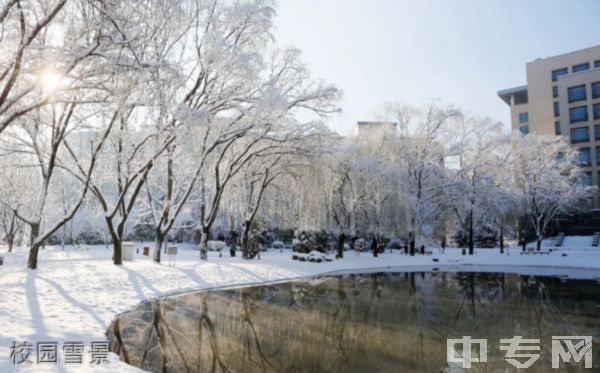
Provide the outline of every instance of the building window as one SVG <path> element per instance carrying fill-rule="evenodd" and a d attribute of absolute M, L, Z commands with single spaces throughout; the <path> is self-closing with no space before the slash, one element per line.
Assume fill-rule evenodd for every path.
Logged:
<path fill-rule="evenodd" d="M 600 146 L 596 146 L 596 164 L 600 165 Z"/>
<path fill-rule="evenodd" d="M 593 113 L 594 119 L 600 119 L 600 104 L 594 104 L 593 107 Z"/>
<path fill-rule="evenodd" d="M 561 135 L 562 133 L 560 123 L 560 121 L 555 121 L 555 134 L 557 135 Z"/>
<path fill-rule="evenodd" d="M 581 185 L 590 186 L 592 185 L 592 173 L 588 171 L 589 172 L 583 172 L 580 176 Z"/>
<path fill-rule="evenodd" d="M 559 104 L 558 102 L 554 102 L 554 116 L 556 117 L 560 116 L 560 111 Z"/>
<path fill-rule="evenodd" d="M 590 66 L 589 63 L 584 63 L 582 64 L 574 65 L 572 68 L 572 72 L 575 73 L 577 72 L 589 70 Z"/>
<path fill-rule="evenodd" d="M 523 112 L 525 113 L 519 113 L 519 123 L 528 123 L 528 112 Z"/>
<path fill-rule="evenodd" d="M 570 137 L 571 143 L 589 142 L 589 131 L 588 127 L 580 127 L 582 128 L 577 128 L 571 129 L 570 133 Z"/>
<path fill-rule="evenodd" d="M 595 136 L 595 140 L 600 140 L 600 125 L 595 125 L 594 128 Z"/>
<path fill-rule="evenodd" d="M 522 135 L 527 135 L 529 132 L 529 127 L 528 125 L 524 125 L 519 127 L 519 130 Z"/>
<path fill-rule="evenodd" d="M 588 120 L 588 115 L 587 106 L 579 106 L 577 107 L 569 108 L 569 115 L 570 123 L 574 123 L 583 122 Z"/>
<path fill-rule="evenodd" d="M 582 166 L 590 166 L 591 164 L 591 150 L 588 146 L 584 148 L 580 148 L 578 152 L 578 156 L 579 164 Z"/>
<path fill-rule="evenodd" d="M 592 98 L 599 98 L 600 96 L 600 82 L 595 82 L 591 84 L 592 92 Z"/>
<path fill-rule="evenodd" d="M 586 90 L 586 86 L 584 85 L 577 85 L 579 86 L 569 87 L 568 90 L 568 101 L 569 103 L 586 100 L 587 99 Z"/>
<path fill-rule="evenodd" d="M 557 86 L 553 86 L 552 89 L 553 94 L 553 98 L 555 98 L 559 96 L 558 92 L 558 88 Z"/>
<path fill-rule="evenodd" d="M 568 68 L 560 68 L 562 69 L 553 70 L 551 74 L 552 76 L 552 81 L 556 81 L 558 77 L 568 74 Z"/>
<path fill-rule="evenodd" d="M 596 68 L 600 68 L 600 60 L 596 60 L 595 62 L 594 60 L 594 67 Z"/>

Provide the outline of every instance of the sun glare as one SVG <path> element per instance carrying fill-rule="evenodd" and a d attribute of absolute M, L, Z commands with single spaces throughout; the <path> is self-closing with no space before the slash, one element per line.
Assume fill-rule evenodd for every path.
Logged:
<path fill-rule="evenodd" d="M 45 70 L 47 71 L 43 71 L 40 77 L 42 88 L 45 93 L 50 93 L 55 91 L 59 89 L 63 83 L 63 79 L 62 75 L 54 71 L 50 70 Z"/>

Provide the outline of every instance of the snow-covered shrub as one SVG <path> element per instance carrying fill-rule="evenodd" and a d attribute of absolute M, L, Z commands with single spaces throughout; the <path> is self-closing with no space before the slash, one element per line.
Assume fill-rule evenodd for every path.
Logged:
<path fill-rule="evenodd" d="M 332 261 L 332 258 L 325 254 L 317 251 L 312 250 L 307 256 L 307 260 L 310 262 L 317 262 L 319 263 L 325 261 Z"/>
<path fill-rule="evenodd" d="M 292 255 L 292 259 L 294 260 L 313 262 L 319 263 L 324 262 L 329 262 L 333 260 L 334 259 L 330 256 L 320 252 L 314 250 L 306 254 L 302 253 L 296 253 Z"/>
<path fill-rule="evenodd" d="M 360 238 L 355 241 L 354 246 L 355 251 L 362 252 L 366 252 L 370 250 L 370 244 L 364 239 Z"/>
<path fill-rule="evenodd" d="M 226 246 L 224 241 L 213 240 L 209 240 L 208 242 L 207 240 L 207 247 L 209 251 L 222 251 L 225 247 Z"/>
<path fill-rule="evenodd" d="M 484 247 L 490 248 L 498 246 L 498 232 L 494 228 L 487 224 L 479 226 L 475 229 L 473 237 L 475 247 Z M 453 238 L 455 242 L 458 247 L 468 247 L 468 232 L 463 230 L 458 230 Z"/>
<path fill-rule="evenodd" d="M 293 248 L 295 252 L 308 253 L 314 250 L 320 252 L 325 252 L 328 245 L 328 235 L 323 231 L 302 231 L 297 234 L 297 239 L 293 240 Z"/>
<path fill-rule="evenodd" d="M 401 239 L 393 239 L 386 245 L 386 249 L 391 250 L 403 250 L 406 245 L 405 241 Z"/>

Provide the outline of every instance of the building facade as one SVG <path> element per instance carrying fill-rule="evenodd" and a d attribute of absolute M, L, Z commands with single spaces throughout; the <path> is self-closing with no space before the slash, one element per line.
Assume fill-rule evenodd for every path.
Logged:
<path fill-rule="evenodd" d="M 397 123 L 393 122 L 371 121 L 358 121 L 356 125 L 351 132 L 351 136 L 361 136 L 366 135 L 379 134 L 396 133 L 397 129 Z"/>
<path fill-rule="evenodd" d="M 559 135 L 566 136 L 572 145 L 578 149 L 580 162 L 585 171 L 584 183 L 591 185 L 600 185 L 600 45 L 560 55 L 536 60 L 526 64 L 527 85 L 498 91 L 499 97 L 510 106 L 512 130 L 517 130 L 524 134 L 533 133 L 548 135 Z M 595 197 L 594 206 L 598 208 L 598 201 Z"/>

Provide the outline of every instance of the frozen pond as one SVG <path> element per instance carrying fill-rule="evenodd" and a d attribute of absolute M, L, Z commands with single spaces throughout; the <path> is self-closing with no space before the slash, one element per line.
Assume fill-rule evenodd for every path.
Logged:
<path fill-rule="evenodd" d="M 551 372 L 552 336 L 593 336 L 593 371 L 600 369 L 600 283 L 596 280 L 582 280 L 498 273 L 431 272 L 415 273 L 394 272 L 336 276 L 270 285 L 178 295 L 144 303 L 115 320 L 108 333 L 113 349 L 129 364 L 156 372 L 423 372 L 462 371 L 461 365 L 446 363 L 446 338 L 488 338 L 488 363 L 473 363 L 473 372 L 516 371 L 504 358 L 505 352 L 500 350 L 500 339 L 516 336 L 540 340 L 541 356 L 528 371 Z M 586 371 L 583 358 L 580 363 L 562 364 L 559 371 L 578 372 Z"/>

